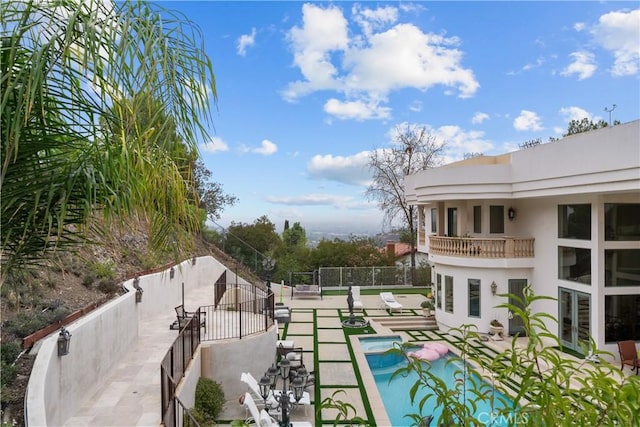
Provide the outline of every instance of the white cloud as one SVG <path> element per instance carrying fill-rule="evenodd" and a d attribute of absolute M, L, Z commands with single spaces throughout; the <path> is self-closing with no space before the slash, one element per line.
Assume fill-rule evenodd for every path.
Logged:
<path fill-rule="evenodd" d="M 266 139 L 261 142 L 260 147 L 250 147 L 244 144 L 240 146 L 240 151 L 243 153 L 250 153 L 259 154 L 267 156 L 274 154 L 277 150 L 277 145 L 270 141 Z"/>
<path fill-rule="evenodd" d="M 200 150 L 206 152 L 212 153 L 219 152 L 224 152 L 229 150 L 228 144 L 224 142 L 221 138 L 217 137 L 212 137 L 210 143 L 200 144 Z"/>
<path fill-rule="evenodd" d="M 489 119 L 489 115 L 485 113 L 481 112 L 476 112 L 471 120 L 472 124 L 480 124 L 484 121 Z"/>
<path fill-rule="evenodd" d="M 513 125 L 516 130 L 521 131 L 539 131 L 543 129 L 542 125 L 541 125 L 539 116 L 535 112 L 524 110 L 522 110 L 519 116 L 514 119 Z"/>
<path fill-rule="evenodd" d="M 415 112 L 421 112 L 423 108 L 423 105 L 421 101 L 417 100 L 415 100 L 408 107 L 410 111 Z"/>
<path fill-rule="evenodd" d="M 381 107 L 376 103 L 371 102 L 367 103 L 360 101 L 345 101 L 345 102 L 332 98 L 327 101 L 324 106 L 324 111 L 329 114 L 339 119 L 354 119 L 360 121 L 372 119 L 389 118 L 390 116 L 390 108 L 386 107 Z"/>
<path fill-rule="evenodd" d="M 433 130 L 433 134 L 438 140 L 443 141 L 446 145 L 445 163 L 462 159 L 465 153 L 484 153 L 495 147 L 492 143 L 484 138 L 484 132 L 480 131 L 466 131 L 458 126 L 452 125 L 445 125 Z"/>
<path fill-rule="evenodd" d="M 595 64 L 595 57 L 593 53 L 582 51 L 574 52 L 569 55 L 574 61 L 566 67 L 561 73 L 563 75 L 569 76 L 577 74 L 579 80 L 583 80 L 592 76 L 597 68 Z"/>
<path fill-rule="evenodd" d="M 363 29 L 362 33 L 351 31 L 342 10 L 335 6 L 324 8 L 306 3 L 303 7 L 303 24 L 289 29 L 288 38 L 294 57 L 294 64 L 301 72 L 303 79 L 289 83 L 281 94 L 286 100 L 291 101 L 320 90 L 331 90 L 345 95 L 344 101 L 332 100 L 330 105 L 340 118 L 347 118 L 350 114 L 344 114 L 345 107 L 377 106 L 381 102 L 386 103 L 388 92 L 409 88 L 425 91 L 435 86 L 445 86 L 446 93 L 457 94 L 461 99 L 473 96 L 479 87 L 472 70 L 462 66 L 463 52 L 458 49 L 460 42 L 459 38 L 424 32 L 413 24 L 397 23 L 397 9 L 389 7 L 369 9 L 358 6 L 353 8 L 355 22 Z M 371 117 L 387 118 L 390 110 L 377 108 Z M 363 120 L 361 113 L 350 116 Z"/>
<path fill-rule="evenodd" d="M 255 148 L 251 150 L 253 153 L 260 154 L 267 156 L 274 154 L 277 150 L 277 145 L 270 141 L 265 139 L 261 142 L 261 146 L 257 148 Z"/>
<path fill-rule="evenodd" d="M 330 154 L 324 155 L 315 155 L 307 165 L 307 171 L 313 178 L 329 180 L 351 185 L 365 186 L 369 185 L 371 178 L 371 174 L 368 166 L 370 155 L 370 151 L 363 151 L 351 156 L 335 156 Z"/>
<path fill-rule="evenodd" d="M 573 120 L 581 120 L 587 117 L 590 121 L 594 119 L 592 114 L 585 110 L 579 107 L 573 106 L 569 107 L 564 107 L 559 110 L 559 112 L 563 118 L 567 123 Z"/>
<path fill-rule="evenodd" d="M 253 46 L 255 43 L 256 29 L 252 27 L 251 34 L 242 35 L 238 38 L 237 43 L 237 54 L 241 56 L 246 56 L 246 48 Z"/>
<path fill-rule="evenodd" d="M 367 37 L 371 35 L 374 30 L 383 28 L 387 25 L 397 22 L 398 16 L 398 12 L 397 8 L 389 6 L 383 7 L 379 7 L 376 9 L 363 8 L 358 3 L 352 8 L 352 12 L 355 22 L 359 24 Z"/>
<path fill-rule="evenodd" d="M 277 204 L 297 206 L 318 206 L 325 205 L 339 207 L 344 207 L 354 200 L 352 196 L 342 196 L 331 194 L 307 194 L 300 196 L 269 196 L 265 197 L 265 200 L 271 203 Z"/>
<path fill-rule="evenodd" d="M 592 34 L 597 43 L 607 50 L 611 52 L 615 58 L 611 73 L 616 76 L 634 75 L 638 73 L 638 64 L 640 60 L 640 9 L 627 12 L 611 12 L 601 16 L 598 23 L 592 30 Z"/>
<path fill-rule="evenodd" d="M 576 22 L 573 27 L 575 31 L 579 32 L 584 30 L 586 28 L 586 24 L 582 22 Z"/>

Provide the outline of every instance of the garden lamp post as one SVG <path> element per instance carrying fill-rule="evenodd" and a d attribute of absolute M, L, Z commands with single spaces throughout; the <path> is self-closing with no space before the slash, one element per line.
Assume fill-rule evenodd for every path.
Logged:
<path fill-rule="evenodd" d="M 266 403 L 268 396 L 273 395 L 274 400 L 279 404 L 275 409 L 281 409 L 281 419 L 279 423 L 281 427 L 290 427 L 290 412 L 303 396 L 304 390 L 309 373 L 305 368 L 300 368 L 292 380 L 290 379 L 291 365 L 289 359 L 283 358 L 277 365 L 273 364 L 267 371 L 261 379 L 259 383 L 260 391 L 262 397 Z M 274 393 L 277 386 L 278 377 L 282 377 L 282 389 L 280 393 Z M 286 383 L 289 379 L 289 384 Z"/>
<path fill-rule="evenodd" d="M 262 262 L 266 277 L 266 286 L 269 291 L 271 290 L 271 284 L 270 280 L 271 276 L 271 273 L 274 268 L 275 264 L 275 261 L 269 257 L 265 257 Z"/>

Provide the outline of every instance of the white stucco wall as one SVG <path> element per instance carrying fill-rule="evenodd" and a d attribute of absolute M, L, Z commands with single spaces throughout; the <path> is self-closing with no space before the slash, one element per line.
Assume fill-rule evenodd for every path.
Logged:
<path fill-rule="evenodd" d="M 493 297 L 484 298 L 490 292 L 487 287 L 494 279 L 500 292 L 506 292 L 508 278 L 528 278 L 536 294 L 558 298 L 560 287 L 590 295 L 590 332 L 599 349 L 611 352 L 616 358 L 618 353 L 616 343 L 605 343 L 605 298 L 609 295 L 640 295 L 640 286 L 604 287 L 605 267 L 604 253 L 608 249 L 640 249 L 639 241 L 604 241 L 604 203 L 640 203 L 640 121 L 633 122 L 568 137 L 560 141 L 541 145 L 502 156 L 500 163 L 493 157 L 454 164 L 417 173 L 406 178 L 406 196 L 410 203 L 420 206 L 425 212 L 424 230 L 426 244 L 418 246 L 420 251 L 429 252 L 431 229 L 431 207 L 439 210 L 438 235 L 447 234 L 446 208 L 458 207 L 457 236 L 468 235 L 479 238 L 513 236 L 535 239 L 533 258 L 518 259 L 488 259 L 469 257 L 448 257 L 429 254 L 430 262 L 437 267 L 434 272 L 443 274 L 443 292 L 445 273 L 454 277 L 454 315 L 437 310 L 437 318 L 444 327 L 474 322 L 482 332 L 494 316 L 485 306 Z M 591 240 L 558 238 L 558 205 L 591 204 Z M 591 253 L 591 284 L 558 279 L 558 246 L 589 249 Z M 467 317 L 467 278 L 482 279 L 482 321 Z M 506 219 L 504 232 L 494 236 L 489 233 L 489 205 L 501 205 L 515 208 L 516 216 L 513 221 Z M 559 317 L 559 303 L 555 301 L 541 301 L 532 306 L 533 310 Z M 482 233 L 473 233 L 473 205 L 482 205 Z M 550 332 L 559 333 L 559 324 L 547 321 Z M 504 324 L 507 313 L 503 311 L 495 316 Z"/>
<path fill-rule="evenodd" d="M 237 340 L 218 341 L 202 344 L 209 348 L 209 352 L 202 352 L 209 357 L 202 357 L 202 372 L 211 374 L 206 375 L 224 386 L 225 395 L 228 400 L 241 395 L 247 391 L 247 386 L 239 380 L 242 372 L 250 372 L 258 381 L 275 360 L 278 332 L 277 325 L 273 325 L 266 333 L 253 335 Z"/>
<path fill-rule="evenodd" d="M 42 343 L 32 369 L 27 392 L 27 406 L 28 426 L 62 425 L 97 388 L 102 378 L 106 377 L 119 360 L 128 352 L 138 333 L 138 308 L 135 303 L 135 295 L 131 292 L 100 307 L 67 327 L 71 335 L 69 354 L 61 357 L 57 356 L 57 341 L 58 333 L 53 334 Z"/>

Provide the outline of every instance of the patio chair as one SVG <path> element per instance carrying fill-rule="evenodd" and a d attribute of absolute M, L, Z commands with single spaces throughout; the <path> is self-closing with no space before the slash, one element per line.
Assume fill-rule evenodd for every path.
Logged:
<path fill-rule="evenodd" d="M 186 325 L 190 318 L 197 315 L 197 312 L 190 312 L 185 310 L 184 305 L 179 305 L 174 308 L 176 312 L 177 319 L 172 326 L 178 326 L 176 327 L 171 327 L 171 329 L 176 329 L 180 330 Z M 200 312 L 200 326 L 204 328 L 206 333 L 206 324 L 205 313 Z"/>
<path fill-rule="evenodd" d="M 635 341 L 631 340 L 617 342 L 619 351 L 621 363 L 621 370 L 623 370 L 625 365 L 629 365 L 632 371 L 635 370 L 637 376 L 640 370 L 640 362 L 638 358 L 638 353 L 636 347 Z"/>
<path fill-rule="evenodd" d="M 392 292 L 382 292 L 379 294 L 383 305 L 391 312 L 402 312 L 403 308 L 403 305 L 397 302 Z"/>
<path fill-rule="evenodd" d="M 287 347 L 283 345 L 283 342 L 280 342 L 277 346 L 277 356 L 278 360 L 281 358 L 286 357 L 290 361 L 291 365 L 291 375 L 295 374 L 299 368 L 303 366 L 303 347 Z"/>
<path fill-rule="evenodd" d="M 360 286 L 352 286 L 351 291 L 352 289 L 353 305 L 353 310 L 362 312 L 363 310 L 363 304 L 361 299 L 360 290 Z"/>

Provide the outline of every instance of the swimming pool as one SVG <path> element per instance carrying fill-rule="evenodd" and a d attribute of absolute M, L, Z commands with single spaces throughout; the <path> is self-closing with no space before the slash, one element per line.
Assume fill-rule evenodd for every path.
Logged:
<path fill-rule="evenodd" d="M 360 344 L 364 353 L 375 352 L 382 352 L 393 348 L 394 343 L 402 343 L 402 338 L 396 334 L 391 336 L 381 336 L 363 337 L 359 338 Z"/>
<path fill-rule="evenodd" d="M 409 395 L 409 391 L 419 377 L 413 372 L 406 377 L 398 376 L 389 382 L 391 376 L 398 368 L 406 366 L 406 362 L 403 356 L 398 354 L 367 354 L 365 355 L 391 424 L 395 426 L 409 425 L 412 420 L 404 415 L 419 413 L 418 403 L 422 396 L 417 396 L 412 406 Z M 494 391 L 490 383 L 482 382 L 482 392 L 486 394 L 486 399 L 476 402 L 477 408 L 473 416 L 484 425 L 505 426 L 512 424 L 513 418 L 493 415 L 497 410 L 514 407 L 511 399 L 498 391 Z M 456 370 L 461 370 L 463 361 L 448 363 L 446 362 L 454 356 L 450 353 L 431 363 L 430 371 L 445 381 L 450 388 L 454 387 Z M 435 407 L 436 398 L 432 396 L 427 401 L 423 409 L 422 415 L 434 415 L 434 425 L 441 413 L 441 409 Z M 469 379 L 466 384 L 469 388 L 473 387 L 473 383 Z M 492 399 L 494 408 L 492 412 Z M 425 389 L 423 395 L 427 393 Z"/>

